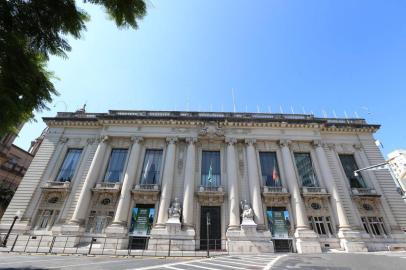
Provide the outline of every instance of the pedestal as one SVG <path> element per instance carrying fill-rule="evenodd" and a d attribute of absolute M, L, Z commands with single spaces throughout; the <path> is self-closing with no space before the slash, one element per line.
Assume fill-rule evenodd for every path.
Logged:
<path fill-rule="evenodd" d="M 226 233 L 228 249 L 230 253 L 240 254 L 255 253 L 255 254 L 262 253 L 273 253 L 274 249 L 271 235 L 269 231 L 257 231 L 257 224 L 251 219 L 247 219 L 242 222 L 240 229 L 229 229 Z"/>
<path fill-rule="evenodd" d="M 355 230 L 347 229 L 340 229 L 337 235 L 340 240 L 340 244 L 343 249 L 347 252 L 367 252 L 368 250 L 365 243 L 362 239 L 362 235 L 361 232 Z"/>
<path fill-rule="evenodd" d="M 309 229 L 305 228 L 297 228 L 295 232 L 296 246 L 298 254 L 299 253 L 320 253 L 322 252 L 321 248 L 320 243 L 318 240 L 318 237 L 315 232 Z"/>
<path fill-rule="evenodd" d="M 170 246 L 171 253 L 173 251 L 193 251 L 196 249 L 195 232 L 194 228 L 189 228 L 182 230 L 180 219 L 176 217 L 169 218 L 164 227 L 155 227 L 151 230 L 150 239 L 148 245 L 148 250 L 168 251 Z"/>

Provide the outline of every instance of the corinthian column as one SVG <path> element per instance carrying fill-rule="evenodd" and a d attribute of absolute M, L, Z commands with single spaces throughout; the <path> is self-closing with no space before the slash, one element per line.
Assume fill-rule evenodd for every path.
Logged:
<path fill-rule="evenodd" d="M 348 229 L 351 227 L 350 225 L 340 198 L 339 193 L 328 163 L 327 161 L 327 157 L 323 148 L 321 141 L 314 141 L 313 143 L 315 147 L 316 157 L 318 162 L 320 166 L 321 173 L 327 190 L 331 195 L 330 200 L 331 205 L 335 211 L 337 215 L 340 230 L 341 229 Z"/>
<path fill-rule="evenodd" d="M 176 144 L 177 138 L 172 137 L 166 139 L 167 143 L 168 143 L 166 153 L 165 162 L 162 180 L 162 188 L 159 209 L 158 213 L 157 226 L 162 227 L 164 226 L 168 218 L 168 211 L 170 204 L 172 194 L 174 175 L 174 171 L 176 151 Z"/>
<path fill-rule="evenodd" d="M 110 137 L 106 136 L 101 139 L 99 144 L 97 148 L 86 178 L 81 191 L 77 204 L 70 223 L 79 225 L 85 220 L 85 216 L 89 207 L 92 195 L 91 190 L 94 186 L 96 182 L 100 172 L 107 147 L 107 143 L 109 138 Z"/>
<path fill-rule="evenodd" d="M 131 139 L 133 142 L 131 149 L 127 166 L 125 173 L 117 208 L 114 218 L 113 225 L 121 225 L 125 227 L 127 223 L 128 219 L 128 214 L 130 205 L 131 193 L 131 188 L 133 187 L 135 180 L 138 162 L 140 154 L 141 146 L 140 142 L 144 139 L 141 137 L 132 137 Z"/>
<path fill-rule="evenodd" d="M 230 210 L 229 217 L 230 217 L 229 224 L 229 229 L 240 229 L 240 222 L 239 199 L 239 191 L 238 182 L 236 161 L 235 144 L 238 141 L 234 138 L 226 138 L 226 143 L 228 143 L 227 148 L 227 173 L 229 201 Z"/>
<path fill-rule="evenodd" d="M 291 201 L 293 212 L 294 210 L 296 224 L 297 228 L 308 228 L 308 223 L 307 219 L 303 200 L 301 196 L 300 191 L 296 177 L 295 172 L 294 165 L 290 151 L 289 147 L 290 141 L 285 140 L 281 140 L 280 143 L 282 155 L 285 171 L 286 180 L 289 190 L 291 194 Z"/>
<path fill-rule="evenodd" d="M 260 181 L 258 170 L 256 153 L 254 145 L 256 141 L 255 139 L 248 139 L 244 141 L 247 143 L 247 152 L 248 174 L 248 178 L 250 193 L 252 208 L 254 212 L 254 220 L 257 225 L 264 227 L 265 223 L 264 222 L 264 214 L 262 204 L 261 192 Z"/>
<path fill-rule="evenodd" d="M 195 186 L 195 164 L 196 156 L 195 143 L 198 139 L 192 137 L 185 140 L 188 144 L 187 152 L 187 156 L 185 168 L 184 188 L 183 211 L 183 224 L 188 227 L 192 227 L 193 225 L 194 192 Z"/>

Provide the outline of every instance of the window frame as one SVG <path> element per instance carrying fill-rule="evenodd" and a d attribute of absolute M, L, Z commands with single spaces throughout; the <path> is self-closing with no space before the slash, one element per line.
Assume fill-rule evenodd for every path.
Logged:
<path fill-rule="evenodd" d="M 156 183 L 153 184 L 155 185 L 159 185 L 161 182 L 162 175 L 163 171 L 164 155 L 164 149 L 160 148 L 146 148 L 143 156 L 144 157 L 140 170 L 140 174 L 138 178 L 139 179 L 138 183 L 141 185 L 147 185 L 150 183 L 142 183 L 144 171 L 144 167 L 148 151 L 159 151 L 161 152 L 160 163 L 158 178 L 156 179 Z"/>
<path fill-rule="evenodd" d="M 346 177 L 347 181 L 348 184 L 351 189 L 354 188 L 354 189 L 359 188 L 367 188 L 369 187 L 366 180 L 364 178 L 362 172 L 359 172 L 358 176 L 352 175 L 352 177 L 351 180 L 348 176 L 345 167 L 343 163 L 342 157 L 349 157 L 353 159 L 354 169 L 355 167 L 357 171 L 360 168 L 356 159 L 355 154 L 343 153 L 339 154 L 338 153 L 338 158 L 345 177 Z M 356 179 L 360 187 L 358 187 L 352 186 L 352 179 Z M 361 178 L 361 182 L 360 180 Z"/>
<path fill-rule="evenodd" d="M 222 183 L 222 177 L 221 172 L 222 168 L 221 155 L 221 151 L 219 150 L 208 150 L 202 149 L 201 153 L 200 172 L 200 186 L 209 187 L 220 187 Z M 204 176 L 208 177 L 209 174 L 203 174 L 203 167 L 204 157 L 205 153 L 217 153 L 218 155 L 218 163 L 219 172 L 215 174 L 212 173 L 212 176 L 216 176 L 214 185 L 213 184 L 213 183 L 209 185 L 207 179 L 208 178 L 204 179 L 203 175 Z"/>
<path fill-rule="evenodd" d="M 64 156 L 61 162 L 58 167 L 59 167 L 54 178 L 54 182 L 68 182 L 72 183 L 75 178 L 78 171 L 79 166 L 80 167 L 84 149 L 80 147 L 68 147 L 66 151 Z M 80 150 L 80 153 L 78 158 L 70 180 L 60 181 L 58 179 L 60 175 L 65 162 L 71 150 Z"/>
<path fill-rule="evenodd" d="M 283 187 L 281 174 L 281 170 L 279 164 L 278 156 L 276 151 L 258 151 L 259 164 L 260 170 L 261 183 L 263 186 L 272 187 Z M 267 185 L 267 181 L 264 179 L 263 168 L 262 162 L 261 155 L 265 155 L 268 154 L 273 154 L 276 166 L 276 170 L 279 177 L 279 185 Z M 272 173 L 272 183 L 273 183 L 277 182 L 273 179 L 273 171 Z"/>
<path fill-rule="evenodd" d="M 295 166 L 295 170 L 297 174 L 298 178 L 300 182 L 300 186 L 303 187 L 321 187 L 319 179 L 317 175 L 316 169 L 311 152 L 293 152 L 293 157 Z M 297 167 L 296 155 L 308 155 L 310 161 L 312 172 L 313 178 L 314 176 L 314 182 L 318 185 L 314 186 L 307 186 L 303 185 L 303 180 L 299 170 L 298 165 Z"/>
<path fill-rule="evenodd" d="M 107 165 L 106 163 L 105 171 L 103 175 L 102 182 L 105 183 L 121 183 L 124 177 L 123 178 L 125 171 L 129 156 L 129 148 L 119 147 L 113 147 L 115 148 L 111 148 L 110 154 L 107 160 Z M 105 178 L 107 178 L 107 174 L 109 171 L 110 164 L 113 153 L 116 150 L 126 150 L 126 156 L 123 162 L 123 167 L 121 173 L 118 180 L 116 181 L 112 181 Z"/>

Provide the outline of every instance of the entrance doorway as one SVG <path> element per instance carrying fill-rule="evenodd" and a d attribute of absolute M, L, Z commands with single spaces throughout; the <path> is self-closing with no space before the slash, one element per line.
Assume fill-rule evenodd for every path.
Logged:
<path fill-rule="evenodd" d="M 285 207 L 268 207 L 267 210 L 268 226 L 270 231 L 271 231 L 274 248 L 275 252 L 293 252 L 293 248 L 292 241 L 289 234 L 291 225 L 290 224 L 290 220 L 289 213 Z"/>
<path fill-rule="evenodd" d="M 131 223 L 129 233 L 129 249 L 146 249 L 148 244 L 149 236 L 153 223 L 155 214 L 155 210 L 154 205 L 144 204 L 138 204 L 132 209 L 131 216 Z"/>
<path fill-rule="evenodd" d="M 208 244 L 210 250 L 220 250 L 222 245 L 221 236 L 221 206 L 201 206 L 200 233 L 200 250 L 206 250 Z M 209 227 L 207 221 L 209 218 Z"/>

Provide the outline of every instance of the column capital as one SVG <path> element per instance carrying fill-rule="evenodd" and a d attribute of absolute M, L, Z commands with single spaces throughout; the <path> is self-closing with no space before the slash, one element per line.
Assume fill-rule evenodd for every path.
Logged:
<path fill-rule="evenodd" d="M 135 144 L 138 144 L 142 142 L 144 139 L 143 137 L 139 136 L 133 136 L 129 139 Z"/>
<path fill-rule="evenodd" d="M 327 146 L 329 150 L 335 150 L 336 148 L 336 144 L 332 143 L 326 143 L 326 147 Z"/>
<path fill-rule="evenodd" d="M 197 141 L 198 140 L 197 137 L 186 137 L 185 139 L 186 143 L 191 144 L 195 144 Z"/>
<path fill-rule="evenodd" d="M 178 138 L 176 137 L 167 137 L 166 140 L 167 143 L 170 144 L 175 144 L 178 140 Z"/>
<path fill-rule="evenodd" d="M 316 140 L 312 141 L 313 146 L 317 148 L 319 147 L 323 147 L 323 144 L 321 140 Z"/>
<path fill-rule="evenodd" d="M 362 150 L 363 148 L 362 144 L 358 143 L 356 144 L 354 144 L 353 147 L 357 150 Z"/>
<path fill-rule="evenodd" d="M 88 138 L 87 137 L 86 142 L 88 145 L 93 144 L 95 143 L 97 139 L 95 138 Z"/>
<path fill-rule="evenodd" d="M 101 136 L 96 140 L 99 142 L 107 143 L 111 138 L 110 136 L 104 135 L 106 136 Z"/>
<path fill-rule="evenodd" d="M 225 142 L 229 144 L 229 145 L 233 145 L 237 143 L 237 139 L 235 138 L 230 137 L 226 137 L 225 140 Z"/>
<path fill-rule="evenodd" d="M 69 140 L 69 138 L 67 137 L 61 137 L 59 140 L 60 143 L 64 144 L 68 142 Z"/>
<path fill-rule="evenodd" d="M 246 140 L 245 138 L 245 143 L 249 145 L 250 146 L 252 146 L 256 143 L 256 139 L 252 138 L 247 138 Z"/>
<path fill-rule="evenodd" d="M 280 146 L 283 147 L 289 147 L 291 144 L 292 143 L 291 140 L 283 139 L 285 140 L 280 140 L 279 143 Z"/>

